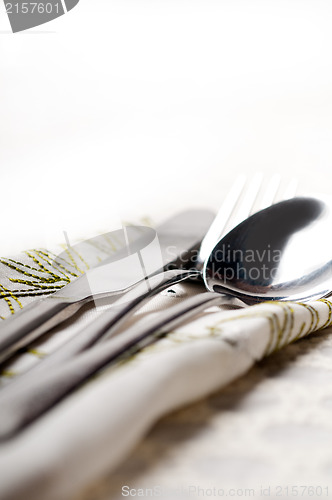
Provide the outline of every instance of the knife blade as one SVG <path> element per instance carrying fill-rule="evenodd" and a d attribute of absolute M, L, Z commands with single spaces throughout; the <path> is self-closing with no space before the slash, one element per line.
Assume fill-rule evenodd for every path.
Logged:
<path fill-rule="evenodd" d="M 97 296 L 104 297 L 121 294 L 140 281 L 137 276 L 131 279 L 127 273 L 126 280 L 112 287 L 112 272 L 107 275 L 109 279 L 109 289 L 105 290 L 105 274 L 100 281 L 102 285 L 98 288 L 98 278 L 102 277 L 101 269 L 105 268 L 105 263 L 101 266 L 97 266 L 73 281 L 57 292 L 41 300 L 33 302 L 11 317 L 0 323 L 0 363 L 4 362 L 19 349 L 26 346 L 33 341 L 77 312 L 83 305 L 92 300 Z M 196 209 L 182 212 L 172 217 L 156 229 L 160 247 L 161 259 L 159 266 L 155 264 L 155 269 L 151 268 L 145 276 L 141 276 L 141 280 L 161 271 L 175 267 L 179 267 L 179 262 L 188 261 L 187 255 L 196 248 L 198 248 L 200 243 L 214 218 L 214 214 L 210 210 Z M 119 266 L 124 250 L 122 249 L 119 254 L 112 257 L 106 265 L 115 272 L 114 276 L 119 277 Z M 91 283 L 93 283 L 93 294 L 91 290 Z M 148 233 L 148 239 L 151 238 L 151 233 Z"/>

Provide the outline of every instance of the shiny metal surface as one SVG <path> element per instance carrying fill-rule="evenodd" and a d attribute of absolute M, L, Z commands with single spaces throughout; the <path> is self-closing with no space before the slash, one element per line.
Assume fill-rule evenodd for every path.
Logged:
<path fill-rule="evenodd" d="M 0 401 L 3 415 L 16 415 L 10 419 L 9 427 L 5 424 L 0 427 L 0 440 L 11 435 L 36 417 L 77 385 L 103 366 L 104 360 L 114 359 L 142 339 L 135 326 L 131 333 L 112 338 L 110 349 L 105 350 L 104 346 L 108 345 L 107 339 L 114 334 L 122 322 L 149 298 L 166 288 L 187 278 L 198 277 L 202 278 L 202 249 L 207 252 L 207 257 L 230 223 L 234 228 L 234 221 L 238 220 L 239 212 L 243 218 L 252 213 L 261 182 L 261 176 L 255 176 L 251 182 L 245 184 L 245 179 L 240 176 L 236 180 L 230 194 L 222 205 L 214 222 L 210 227 L 202 241 L 196 262 L 192 269 L 186 270 L 179 268 L 149 277 L 146 281 L 139 283 L 123 295 L 111 308 L 53 353 L 32 368 L 22 377 L 15 379 L 6 387 L 1 390 Z M 73 362 L 78 354 L 100 340 L 104 341 L 101 350 L 109 354 L 91 365 L 89 361 L 78 376 L 66 381 L 66 388 L 60 386 L 58 395 L 54 389 L 53 382 L 44 377 L 53 370 L 62 369 L 67 360 Z M 163 262 L 174 262 L 174 240 L 178 240 L 176 258 L 181 256 L 179 243 L 186 234 L 197 234 L 198 217 L 186 218 L 185 228 L 181 217 L 181 224 L 170 224 L 158 233 L 164 256 Z M 229 302 L 229 298 L 212 293 L 192 298 L 190 305 L 184 314 L 189 314 L 198 307 L 203 307 L 207 300 L 206 295 L 210 295 L 208 300 Z M 40 406 L 31 406 L 29 402 L 34 394 L 35 383 L 39 394 L 45 391 L 56 396 L 51 399 L 42 397 Z M 145 341 L 154 328 L 154 323 L 147 322 L 142 331 Z M 266 201 L 273 202 L 278 186 L 277 182 Z M 160 326 L 168 317 L 168 310 L 158 316 Z M 183 267 L 185 261 L 179 257 L 177 264 Z M 183 245 L 184 251 L 190 248 L 187 240 Z M 182 316 L 182 308 L 179 306 L 179 315 Z M 25 335 L 22 340 L 27 340 Z"/>
<path fill-rule="evenodd" d="M 332 291 L 332 251 L 330 246 L 331 208 L 327 202 L 314 198 L 299 197 L 277 203 L 251 216 L 226 235 L 215 247 L 205 264 L 203 273 L 206 286 L 208 290 L 220 293 L 227 293 L 237 297 L 249 304 L 269 300 L 287 300 L 306 301 L 322 298 Z"/>
<path fill-rule="evenodd" d="M 139 326 L 135 325 L 120 335 L 92 348 L 68 361 L 66 350 L 60 350 L 39 369 L 18 380 L 1 393 L 0 402 L 4 418 L 0 427 L 0 439 L 6 439 L 33 420 L 90 376 L 135 346 L 140 347 L 154 341 L 154 333 L 167 325 L 175 327 L 212 304 L 230 303 L 238 298 L 247 303 L 270 299 L 306 300 L 326 296 L 331 290 L 331 262 L 328 241 L 328 232 L 330 220 L 330 211 L 328 205 L 319 200 L 311 198 L 296 198 L 276 204 L 253 215 L 230 232 L 215 246 L 203 270 L 205 282 L 214 291 L 197 295 L 149 319 Z M 82 332 L 82 339 L 76 339 L 72 345 L 68 344 L 70 356 L 89 346 L 101 335 L 104 341 L 114 330 L 114 326 L 147 298 L 149 294 L 142 294 L 140 290 L 132 290 L 138 294 L 118 310 L 102 315 L 96 323 Z M 243 279 L 243 272 L 239 279 L 235 274 L 232 280 L 226 280 L 225 265 L 236 267 L 238 263 L 245 265 L 250 277 L 250 270 L 259 266 L 267 271 L 265 275 Z M 235 260 L 224 258 L 220 260 L 217 256 L 223 245 L 227 245 L 228 251 L 242 250 L 242 261 L 238 252 Z M 175 270 L 163 285 L 178 282 L 180 270 Z M 33 406 L 29 403 L 36 392 L 40 396 L 38 404 Z M 274 250 L 278 252 L 278 259 L 271 259 Z M 161 284 L 157 282 L 153 292 L 157 293 Z M 181 278 L 186 280 L 186 272 L 181 271 Z M 199 275 L 200 271 L 196 269 L 191 272 Z"/>
<path fill-rule="evenodd" d="M 134 312 L 136 308 L 154 295 L 171 285 L 166 270 L 172 269 L 172 284 L 182 281 L 184 277 L 183 269 L 191 269 L 187 277 L 201 279 L 203 266 L 202 248 L 208 258 L 213 248 L 225 231 L 226 224 L 234 223 L 231 217 L 241 212 L 241 217 L 246 217 L 251 213 L 262 176 L 255 176 L 251 182 L 246 183 L 246 176 L 239 176 L 235 181 L 229 195 L 223 203 L 214 219 L 211 212 L 204 210 L 190 210 L 176 215 L 157 229 L 162 261 L 147 273 L 143 281 L 144 276 L 135 276 L 135 270 L 143 271 L 141 266 L 128 266 L 127 259 L 106 263 L 91 270 L 55 294 L 26 308 L 5 322 L 6 330 L 0 336 L 0 363 L 6 360 L 20 348 L 24 346 L 77 311 L 82 305 L 88 301 L 101 297 L 124 293 L 119 310 L 113 308 L 96 323 L 90 326 L 71 339 L 46 359 L 41 361 L 37 370 L 47 369 L 48 365 L 60 363 L 85 349 L 102 338 L 112 336 L 120 321 Z M 189 259 L 191 249 L 195 249 L 194 256 L 198 256 L 194 264 Z M 164 271 L 155 277 L 153 272 L 163 267 Z M 145 241 L 138 241 L 142 249 L 145 245 Z M 148 241 L 152 239 L 148 229 Z M 110 271 L 112 267 L 113 272 L 104 272 L 106 268 Z M 200 248 L 197 252 L 198 244 L 201 240 Z M 239 198 L 244 192 L 244 199 Z M 30 371 L 37 371 L 33 367 Z"/>
<path fill-rule="evenodd" d="M 100 265 L 93 268 L 57 292 L 41 300 L 33 302 L 0 324 L 0 363 L 4 362 L 18 350 L 33 341 L 52 328 L 70 317 L 86 303 L 98 298 L 120 295 L 147 278 L 142 272 L 142 264 L 128 265 L 134 257 L 137 261 L 138 250 L 142 253 L 147 245 L 154 241 L 157 233 L 159 243 L 151 258 L 151 251 L 145 266 L 145 271 L 148 276 L 168 268 L 168 266 L 199 245 L 215 216 L 210 210 L 186 210 L 174 216 L 158 227 L 155 231 L 149 228 L 144 228 L 143 234 L 138 227 L 131 228 L 131 251 L 132 255 L 128 257 L 127 248 L 122 248 Z M 134 233 L 138 232 L 136 239 Z M 88 244 L 89 240 L 82 244 Z"/>

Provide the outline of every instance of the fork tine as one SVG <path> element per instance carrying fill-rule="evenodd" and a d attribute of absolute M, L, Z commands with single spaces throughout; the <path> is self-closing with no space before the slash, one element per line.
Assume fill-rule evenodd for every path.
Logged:
<path fill-rule="evenodd" d="M 221 206 L 201 245 L 200 254 L 200 260 L 203 262 L 219 239 L 225 235 L 233 228 L 252 214 L 269 206 L 279 201 L 278 196 L 280 188 L 281 178 L 279 174 L 274 174 L 268 181 L 264 183 L 263 173 L 259 172 L 254 174 L 253 178 L 249 182 L 246 176 L 242 174 L 237 177 Z M 281 199 L 287 199 L 293 197 L 295 194 L 297 183 L 294 178 L 286 187 Z"/>
<path fill-rule="evenodd" d="M 254 205 L 261 187 L 263 179 L 263 173 L 256 173 L 251 180 L 247 182 L 235 206 L 231 216 L 228 220 L 226 226 L 222 232 L 222 236 L 226 234 L 230 230 L 236 226 L 245 219 L 252 213 Z"/>
<path fill-rule="evenodd" d="M 298 185 L 298 179 L 294 178 L 280 186 L 273 202 L 274 203 L 289 199 L 294 197 L 296 194 L 297 189 Z"/>
<path fill-rule="evenodd" d="M 276 200 L 276 196 L 280 185 L 281 179 L 280 175 L 278 174 L 274 174 L 270 179 L 267 184 L 267 185 L 262 194 L 261 198 L 259 202 L 259 206 L 257 207 L 257 211 L 268 207 L 272 205 Z"/>
<path fill-rule="evenodd" d="M 258 211 L 268 207 L 277 202 L 288 199 L 293 198 L 296 194 L 298 183 L 297 179 L 291 179 L 284 187 L 281 178 L 280 174 L 274 174 L 268 181 L 262 182 L 258 192 L 252 208 L 250 214 L 256 213 Z"/>
<path fill-rule="evenodd" d="M 284 190 L 283 194 L 282 199 L 286 200 L 287 199 L 293 198 L 296 194 L 298 187 L 298 181 L 296 178 L 292 178 L 294 179 L 291 179 Z"/>
<path fill-rule="evenodd" d="M 218 212 L 202 242 L 200 250 L 200 258 L 203 262 L 208 256 L 215 245 L 222 235 L 226 233 L 226 229 L 238 202 L 239 199 L 244 189 L 246 181 L 246 176 L 242 174 L 237 177 L 235 181 L 218 211 Z"/>

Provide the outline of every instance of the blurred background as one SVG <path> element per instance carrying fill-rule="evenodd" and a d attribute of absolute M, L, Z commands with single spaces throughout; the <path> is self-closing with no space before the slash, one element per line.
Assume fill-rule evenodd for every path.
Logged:
<path fill-rule="evenodd" d="M 332 85 L 331 30 L 332 2 L 325 0 L 81 0 L 76 8 L 57 20 L 26 32 L 12 34 L 3 4 L 0 5 L 0 88 L 1 104 L 0 135 L 2 255 L 41 245 L 47 246 L 64 239 L 63 230 L 70 238 L 87 237 L 110 230 L 115 222 L 146 216 L 158 221 L 181 208 L 203 206 L 217 209 L 237 172 L 250 173 L 260 171 L 268 176 L 276 172 L 286 179 L 298 177 L 301 190 L 330 192 L 332 149 Z"/>

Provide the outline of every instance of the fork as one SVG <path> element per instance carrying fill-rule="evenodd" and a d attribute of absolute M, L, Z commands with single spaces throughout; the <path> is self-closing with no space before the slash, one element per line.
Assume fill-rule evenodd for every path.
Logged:
<path fill-rule="evenodd" d="M 218 241 L 241 222 L 251 215 L 277 202 L 295 197 L 298 181 L 293 178 L 281 191 L 281 177 L 277 174 L 272 177 L 264 187 L 263 177 L 262 173 L 257 173 L 249 183 L 243 184 L 240 194 L 236 197 L 234 192 L 239 182 L 244 182 L 242 178 L 237 180 L 230 193 L 221 207 L 201 245 L 196 266 L 200 271 L 203 267 L 204 262 L 217 243 L 214 239 L 217 227 L 222 228 L 219 234 Z M 149 335 L 168 324 L 172 328 L 193 316 L 193 313 L 199 313 L 207 308 L 207 304 L 230 305 L 237 305 L 241 303 L 243 307 L 248 306 L 239 299 L 225 294 L 221 296 L 210 292 L 204 292 L 187 300 L 185 304 L 179 304 L 173 307 L 171 311 L 166 310 L 150 321 L 136 328 L 135 325 L 127 330 L 120 334 L 119 338 L 112 339 L 113 352 L 112 359 L 116 358 L 124 353 L 128 349 L 143 341 L 143 345 L 150 344 Z M 129 315 L 122 315 L 118 322 L 113 322 L 108 329 L 97 341 L 105 342 L 117 333 L 118 328 Z"/>
<path fill-rule="evenodd" d="M 0 400 L 2 415 L 0 426 L 0 440 L 10 436 L 35 419 L 94 374 L 123 355 L 131 348 L 131 353 L 154 341 L 159 336 L 165 334 L 159 330 L 167 325 L 173 327 L 184 321 L 194 313 L 198 313 L 215 304 L 221 305 L 220 297 L 213 293 L 205 292 L 197 295 L 164 311 L 148 322 L 141 321 L 114 338 L 107 340 L 110 335 L 116 332 L 121 320 L 147 300 L 150 295 L 135 299 L 117 312 L 111 309 L 102 315 L 84 330 L 52 355 L 42 361 L 26 375 L 15 380 L 1 391 Z M 295 191 L 295 182 L 289 183 L 282 198 L 277 198 L 280 182 L 279 177 L 272 178 L 266 189 L 262 191 L 262 176 L 256 175 L 251 183 L 246 184 L 233 202 L 229 201 L 234 194 L 228 197 L 228 216 L 223 213 L 222 207 L 218 214 L 219 220 L 224 219 L 224 225 L 221 236 L 229 229 L 229 225 L 273 203 L 293 196 Z M 80 340 L 83 333 L 85 348 L 98 340 L 105 341 L 73 357 L 73 351 L 81 350 L 83 345 Z M 160 283 L 152 289 L 156 294 L 160 287 Z M 195 269 L 191 276 L 198 276 L 199 271 Z"/>
<path fill-rule="evenodd" d="M 112 304 L 111 308 L 54 352 L 29 369 L 29 375 L 52 367 L 60 364 L 93 345 L 94 343 L 107 340 L 116 333 L 123 322 L 147 301 L 158 293 L 181 281 L 188 279 L 196 279 L 201 276 L 201 272 L 205 260 L 219 239 L 244 219 L 255 212 L 264 208 L 277 201 L 293 196 L 296 188 L 294 180 L 288 183 L 281 199 L 278 195 L 281 180 L 279 175 L 274 176 L 265 184 L 262 173 L 256 173 L 248 183 L 244 175 L 238 176 L 220 208 L 215 218 L 202 242 L 194 268 L 187 270 L 171 270 L 150 278 L 122 296 L 119 300 Z M 121 339 L 113 340 L 114 346 L 125 340 L 126 332 L 120 334 Z M 231 304 L 238 301 L 230 297 L 225 297 L 225 302 Z M 197 299 L 203 309 L 205 298 L 202 297 Z M 16 380 L 7 386 L 12 387 Z"/>

